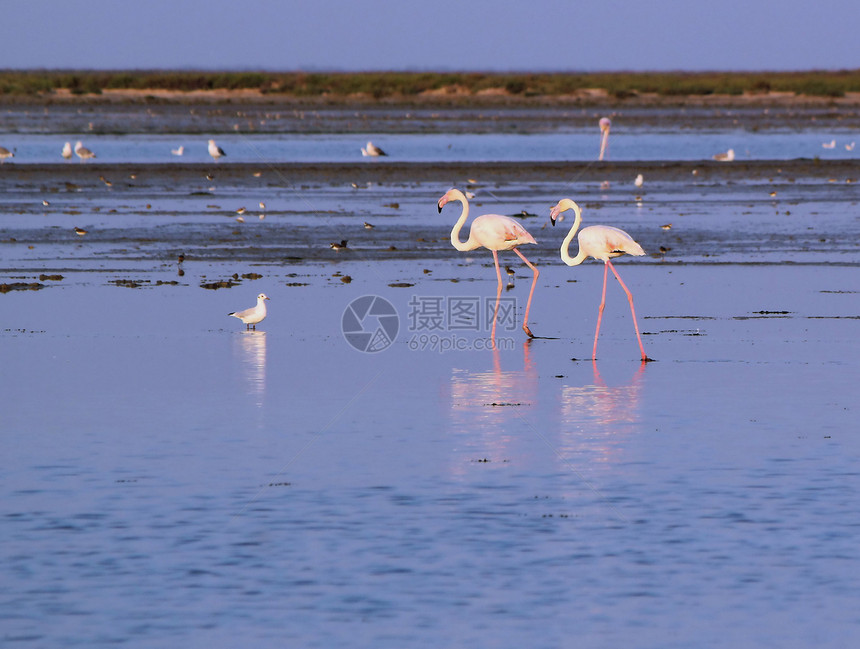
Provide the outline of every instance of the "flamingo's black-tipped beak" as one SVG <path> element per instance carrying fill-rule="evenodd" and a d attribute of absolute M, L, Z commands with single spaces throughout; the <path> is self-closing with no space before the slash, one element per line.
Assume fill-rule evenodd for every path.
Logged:
<path fill-rule="evenodd" d="M 437 207 L 438 213 L 441 213 L 443 205 L 441 203 L 437 203 Z"/>

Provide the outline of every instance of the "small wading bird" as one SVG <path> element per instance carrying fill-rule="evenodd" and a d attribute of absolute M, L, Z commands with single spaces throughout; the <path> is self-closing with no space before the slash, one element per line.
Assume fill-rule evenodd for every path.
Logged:
<path fill-rule="evenodd" d="M 214 139 L 210 139 L 208 142 L 208 151 L 210 156 L 215 160 L 217 160 L 221 157 L 226 156 L 226 154 L 216 143 Z"/>
<path fill-rule="evenodd" d="M 270 299 L 264 293 L 260 293 L 257 297 L 257 302 L 254 307 L 238 312 L 232 312 L 227 315 L 237 318 L 246 324 L 246 330 L 252 329 L 256 330 L 256 325 L 265 319 L 267 312 L 265 301 Z"/>
<path fill-rule="evenodd" d="M 14 153 L 10 151 L 4 147 L 0 146 L 0 163 L 5 162 L 6 158 L 14 157 Z"/>
<path fill-rule="evenodd" d="M 182 156 L 184 153 L 184 145 L 182 145 L 175 149 L 172 149 L 171 152 L 174 155 L 178 156 Z"/>
<path fill-rule="evenodd" d="M 604 117 L 599 120 L 599 126 L 601 133 L 601 142 L 599 156 L 599 161 L 603 161 L 605 153 L 608 151 L 608 139 L 611 127 L 611 121 L 609 117 Z"/>
<path fill-rule="evenodd" d="M 387 156 L 388 154 L 381 149 L 370 141 L 368 141 L 365 147 L 361 149 L 362 156 L 368 157 Z"/>
<path fill-rule="evenodd" d="M 528 326 L 530 306 L 539 273 L 538 269 L 526 259 L 516 246 L 527 244 L 536 244 L 535 239 L 517 221 L 510 217 L 496 214 L 487 214 L 476 217 L 472 222 L 467 242 L 460 242 L 459 234 L 469 215 L 469 205 L 464 193 L 453 187 L 439 199 L 437 205 L 439 213 L 447 203 L 454 200 L 459 201 L 462 206 L 461 215 L 451 231 L 450 238 L 452 244 L 458 251 L 471 251 L 483 246 L 492 252 L 498 281 L 497 298 L 496 304 L 497 309 L 502 290 L 502 281 L 498 257 L 498 250 L 513 250 L 533 272 L 533 280 L 524 316 L 523 330 L 530 338 L 534 337 Z M 493 337 L 495 332 L 495 318 L 494 316 Z"/>
<path fill-rule="evenodd" d="M 604 262 L 604 275 L 602 296 L 598 316 L 592 355 L 592 360 L 596 360 L 596 351 L 602 316 L 605 305 L 605 297 L 608 271 L 610 268 L 627 295 L 643 362 L 650 360 L 645 354 L 636 318 L 632 295 L 620 277 L 610 260 L 625 253 L 636 256 L 641 256 L 645 254 L 641 246 L 624 231 L 610 226 L 596 225 L 583 228 L 578 234 L 579 251 L 575 259 L 569 255 L 569 246 L 581 223 L 581 211 L 578 205 L 570 199 L 564 198 L 551 210 L 550 215 L 553 226 L 560 213 L 573 208 L 575 215 L 575 221 L 560 248 L 562 260 L 569 266 L 579 265 L 589 256 Z"/>
<path fill-rule="evenodd" d="M 90 150 L 82 145 L 82 141 L 77 141 L 75 145 L 74 150 L 75 154 L 83 161 L 96 158 L 96 155 Z"/>
<path fill-rule="evenodd" d="M 722 153 L 718 153 L 712 156 L 714 160 L 719 161 L 729 162 L 735 160 L 735 154 L 734 150 L 730 148 L 726 152 Z"/>
<path fill-rule="evenodd" d="M 67 141 L 64 144 L 61 154 L 64 159 L 68 160 L 72 158 L 73 154 L 71 143 Z"/>

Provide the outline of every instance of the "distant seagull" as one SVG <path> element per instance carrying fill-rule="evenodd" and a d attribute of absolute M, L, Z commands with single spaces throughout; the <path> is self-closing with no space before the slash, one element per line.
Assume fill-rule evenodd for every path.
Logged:
<path fill-rule="evenodd" d="M 642 187 L 644 183 L 644 178 L 642 174 L 638 174 L 635 179 L 633 184 L 637 187 Z"/>
<path fill-rule="evenodd" d="M 670 230 L 672 227 L 672 223 L 668 223 L 660 226 L 663 230 Z"/>
<path fill-rule="evenodd" d="M 363 156 L 368 157 L 387 156 L 388 154 L 381 149 L 370 141 L 368 141 L 365 148 L 361 149 Z"/>
<path fill-rule="evenodd" d="M 0 163 L 5 162 L 6 158 L 14 157 L 14 153 L 13 153 L 4 147 L 0 146 Z"/>
<path fill-rule="evenodd" d="M 265 210 L 266 208 L 266 207 L 265 203 L 261 201 L 260 203 L 259 201 L 259 207 L 261 210 Z"/>
<path fill-rule="evenodd" d="M 331 249 L 335 250 L 339 250 L 346 249 L 347 247 L 347 240 L 343 240 L 339 243 L 335 242 L 331 243 L 330 244 Z"/>
<path fill-rule="evenodd" d="M 375 226 L 372 224 L 368 222 L 364 222 L 364 228 L 367 229 L 373 229 Z"/>
<path fill-rule="evenodd" d="M 182 156 L 184 153 L 184 145 L 180 145 L 177 149 L 172 149 L 171 152 L 174 155 L 178 156 Z"/>
<path fill-rule="evenodd" d="M 850 144 L 846 144 L 844 145 L 846 150 L 849 151 L 853 151 L 855 147 L 855 143 L 853 140 Z"/>
<path fill-rule="evenodd" d="M 216 143 L 214 139 L 210 139 L 208 142 L 208 151 L 210 156 L 216 160 L 223 156 L 226 156 L 226 154 Z"/>
<path fill-rule="evenodd" d="M 735 160 L 735 154 L 734 150 L 730 148 L 727 152 L 723 153 L 719 153 L 712 156 L 714 160 L 719 161 L 729 162 Z"/>
<path fill-rule="evenodd" d="M 599 126 L 601 133 L 601 142 L 599 156 L 599 161 L 603 160 L 608 147 L 608 139 L 611 127 L 611 121 L 609 117 L 604 117 L 599 120 Z"/>
<path fill-rule="evenodd" d="M 73 154 L 71 143 L 67 141 L 64 145 L 61 154 L 64 159 L 68 160 L 72 158 Z"/>
<path fill-rule="evenodd" d="M 835 139 L 828 142 L 822 143 L 822 147 L 826 149 L 833 149 L 836 147 L 836 143 Z"/>
<path fill-rule="evenodd" d="M 79 227 L 75 227 L 74 230 L 77 235 L 82 236 L 86 235 L 88 231 L 84 229 Z"/>
<path fill-rule="evenodd" d="M 113 183 L 107 179 L 102 175 L 100 175 L 99 178 L 106 186 L 111 187 Z"/>
<path fill-rule="evenodd" d="M 42 202 L 43 206 L 47 206 L 46 207 L 50 205 L 49 201 L 45 200 L 42 200 Z"/>
<path fill-rule="evenodd" d="M 260 293 L 257 297 L 257 302 L 254 307 L 238 312 L 232 312 L 227 315 L 240 319 L 246 326 L 246 330 L 256 329 L 256 324 L 265 319 L 267 312 L 265 301 L 270 299 L 264 293 Z"/>
<path fill-rule="evenodd" d="M 236 210 L 236 213 L 240 215 L 245 213 L 246 212 L 246 208 L 245 207 L 241 207 Z"/>
<path fill-rule="evenodd" d="M 96 158 L 96 155 L 90 150 L 84 147 L 83 146 L 81 141 L 77 141 L 74 148 L 75 153 L 82 161 L 87 159 Z"/>

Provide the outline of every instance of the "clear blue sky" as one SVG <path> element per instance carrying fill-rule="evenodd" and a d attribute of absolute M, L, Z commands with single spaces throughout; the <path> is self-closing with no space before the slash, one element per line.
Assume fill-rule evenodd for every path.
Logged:
<path fill-rule="evenodd" d="M 857 0 L 509 0 L 428 0 L 420 3 L 407 0 L 9 0 L 2 5 L 3 48 L 0 52 L 0 68 L 83 68 L 106 69 L 145 68 L 185 69 L 354 70 L 607 71 L 616 70 L 787 70 L 860 68 L 860 9 Z"/>

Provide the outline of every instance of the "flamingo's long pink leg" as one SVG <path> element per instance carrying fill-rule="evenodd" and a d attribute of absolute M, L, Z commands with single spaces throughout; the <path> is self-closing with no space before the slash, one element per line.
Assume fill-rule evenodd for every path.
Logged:
<path fill-rule="evenodd" d="M 642 361 L 646 361 L 648 358 L 645 353 L 638 326 L 631 292 L 629 290 L 622 280 L 614 267 L 608 259 L 605 264 L 610 268 L 611 268 L 616 278 L 619 282 L 626 294 L 630 305 L 633 320 L 642 358 Z"/>
<path fill-rule="evenodd" d="M 605 297 L 608 272 L 608 268 L 607 266 L 609 262 L 605 262 L 602 294 L 601 301 L 599 308 L 597 323 L 593 347 L 592 360 L 596 360 L 596 354 L 597 344 L 602 317 L 605 306 Z"/>
<path fill-rule="evenodd" d="M 533 272 L 533 280 L 528 299 L 526 310 L 524 316 L 523 331 L 531 338 L 535 338 L 528 326 L 528 321 L 531 303 L 537 280 L 539 276 L 539 271 L 536 266 L 529 262 L 521 252 L 517 248 L 513 248 L 513 250 Z M 501 282 L 499 285 L 499 290 L 501 290 Z"/>
<path fill-rule="evenodd" d="M 498 312 L 499 308 L 501 292 L 502 292 L 502 281 L 497 251 L 496 250 L 492 250 L 498 283 L 497 288 L 497 294 L 495 304 L 491 336 L 492 343 L 495 348 L 495 338 Z"/>

